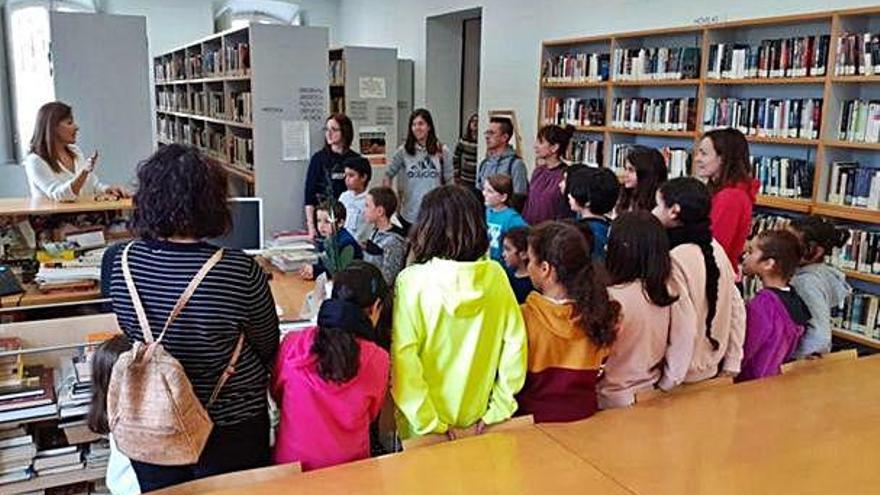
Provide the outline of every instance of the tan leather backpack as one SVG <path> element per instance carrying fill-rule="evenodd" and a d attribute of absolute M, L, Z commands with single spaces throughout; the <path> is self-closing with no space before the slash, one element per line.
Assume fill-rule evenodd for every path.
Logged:
<path fill-rule="evenodd" d="M 136 343 L 131 350 L 122 354 L 114 366 L 109 385 L 107 402 L 109 427 L 119 450 L 131 459 L 157 465 L 185 465 L 197 462 L 212 430 L 213 424 L 206 410 L 215 400 L 224 384 L 233 373 L 244 343 L 244 333 L 240 336 L 229 363 L 217 383 L 207 406 L 203 406 L 196 395 L 182 365 L 163 348 L 161 342 L 169 327 L 180 313 L 198 286 L 207 274 L 222 258 L 223 250 L 219 249 L 202 267 L 190 283 L 173 308 L 158 339 L 154 339 L 128 264 L 128 253 L 133 242 L 127 245 L 122 254 L 122 271 L 145 341 Z"/>

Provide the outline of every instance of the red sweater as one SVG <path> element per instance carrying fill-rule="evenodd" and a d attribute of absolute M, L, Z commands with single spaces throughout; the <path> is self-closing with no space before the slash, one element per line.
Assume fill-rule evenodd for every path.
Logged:
<path fill-rule="evenodd" d="M 716 192 L 712 199 L 711 226 L 714 238 L 721 244 L 731 263 L 738 278 L 740 261 L 751 226 L 752 211 L 759 185 L 757 180 L 752 180 L 727 186 Z"/>

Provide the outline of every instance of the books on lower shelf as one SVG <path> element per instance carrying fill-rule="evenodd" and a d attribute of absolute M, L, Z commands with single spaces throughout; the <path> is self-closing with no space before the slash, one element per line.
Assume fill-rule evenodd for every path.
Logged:
<path fill-rule="evenodd" d="M 831 320 L 834 327 L 855 333 L 873 339 L 880 339 L 880 296 L 859 292 L 855 292 L 847 297 L 843 305 L 838 308 L 832 308 Z"/>
<path fill-rule="evenodd" d="M 345 64 L 344 60 L 341 59 L 337 60 L 331 60 L 329 63 L 329 81 L 330 85 L 340 86 L 344 85 L 345 79 Z"/>
<path fill-rule="evenodd" d="M 827 201 L 832 204 L 873 209 L 880 209 L 880 168 L 873 168 L 861 165 L 857 162 L 841 162 L 832 162 L 829 178 Z"/>
<path fill-rule="evenodd" d="M 52 368 L 40 366 L 30 366 L 25 368 L 24 374 L 18 386 L 19 392 L 8 394 L 5 399 L 0 396 L 0 424 L 21 422 L 39 418 L 57 417 L 57 406 L 55 402 L 54 377 Z M 21 395 L 21 392 L 30 392 L 39 390 L 39 394 L 31 394 Z M 38 381 L 34 379 L 38 377 Z"/>
<path fill-rule="evenodd" d="M 838 140 L 850 142 L 871 143 L 880 143 L 880 100 L 848 100 L 842 103 L 839 119 Z"/>
<path fill-rule="evenodd" d="M 699 77 L 700 61 L 700 47 L 661 47 L 659 48 L 618 48 L 613 51 L 612 60 L 612 80 L 621 81 L 667 80 L 694 79 Z"/>
<path fill-rule="evenodd" d="M 590 53 L 576 52 L 574 53 L 567 53 L 545 59 L 542 72 L 542 78 L 544 82 L 555 83 L 570 82 L 574 83 L 585 82 L 599 82 L 609 80 L 610 54 L 606 53 Z"/>
<path fill-rule="evenodd" d="M 869 75 L 880 74 L 880 34 L 843 32 L 839 34 L 835 60 L 835 76 Z"/>
<path fill-rule="evenodd" d="M 850 236 L 846 243 L 843 247 L 833 249 L 829 256 L 829 260 L 831 264 L 841 269 L 854 271 L 862 273 L 880 275 L 880 231 L 855 228 L 848 229 Z"/>
<path fill-rule="evenodd" d="M 687 177 L 690 173 L 691 158 L 689 150 L 682 148 L 663 147 L 659 149 L 666 162 L 668 178 Z M 625 172 L 626 160 L 629 152 L 633 145 L 629 144 L 614 144 L 610 168 L 613 171 L 619 176 Z"/>
<path fill-rule="evenodd" d="M 696 102 L 695 98 L 618 98 L 614 100 L 611 126 L 618 128 L 663 131 L 690 131 L 694 129 L 695 123 Z"/>
<path fill-rule="evenodd" d="M 805 77 L 812 76 L 825 76 L 831 35 L 820 35 L 790 38 L 762 40 L 757 46 L 746 43 L 718 43 L 710 46 L 707 74 L 707 79 L 783 78 Z"/>
<path fill-rule="evenodd" d="M 582 164 L 597 167 L 601 165 L 603 161 L 603 141 L 600 139 L 592 139 L 588 137 L 577 135 L 572 139 L 567 160 L 573 164 Z"/>
<path fill-rule="evenodd" d="M 814 170 L 814 163 L 807 160 L 787 157 L 771 156 L 749 156 L 752 167 L 752 176 L 759 180 L 760 186 L 759 194 L 763 195 L 790 198 L 802 198 L 807 199 L 812 198 Z"/>
<path fill-rule="evenodd" d="M 37 450 L 33 438 L 21 425 L 10 428 L 0 429 L 0 485 L 26 480 L 31 477 L 31 465 Z"/>
<path fill-rule="evenodd" d="M 822 98 L 789 99 L 751 98 L 747 99 L 729 98 L 715 98 L 707 97 L 703 117 L 704 130 L 729 127 L 735 128 L 747 135 L 763 137 L 812 139 L 818 139 L 822 115 Z"/>
<path fill-rule="evenodd" d="M 248 137 L 244 137 L 232 135 L 228 137 L 227 141 L 228 145 L 228 157 L 233 164 L 249 169 L 253 169 L 253 139 Z"/>
<path fill-rule="evenodd" d="M 545 125 L 551 124 L 581 126 L 603 126 L 605 122 L 605 100 L 601 98 L 580 98 L 572 97 L 568 98 L 550 97 L 545 97 L 542 102 L 542 120 Z"/>

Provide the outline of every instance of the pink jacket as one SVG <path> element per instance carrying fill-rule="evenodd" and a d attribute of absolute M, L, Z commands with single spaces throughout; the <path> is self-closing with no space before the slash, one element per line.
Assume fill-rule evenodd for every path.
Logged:
<path fill-rule="evenodd" d="M 275 463 L 301 462 L 304 471 L 366 458 L 370 455 L 369 425 L 379 415 L 386 393 L 389 376 L 389 357 L 387 351 L 372 343 L 360 339 L 360 363 L 358 374 L 350 381 L 341 385 L 325 381 L 317 374 L 317 359 L 310 351 L 318 328 L 312 328 L 305 331 L 290 333 L 283 341 L 277 358 L 271 393 L 280 407 L 281 415 L 275 446 Z"/>
<path fill-rule="evenodd" d="M 739 374 L 742 359 L 746 320 L 744 302 L 735 284 L 735 273 L 722 247 L 717 241 L 713 241 L 713 253 L 720 272 L 718 296 L 715 316 L 712 322 L 711 335 L 719 344 L 719 348 L 714 351 L 706 335 L 705 320 L 708 313 L 708 303 L 705 291 L 706 272 L 702 252 L 697 244 L 685 244 L 675 247 L 670 253 L 672 261 L 672 274 L 676 284 L 687 288 L 681 296 L 690 298 L 696 313 L 696 328 L 693 354 L 689 370 L 684 381 L 688 383 L 696 382 L 715 377 L 721 371 Z"/>
<path fill-rule="evenodd" d="M 683 382 L 691 361 L 697 325 L 695 312 L 690 298 L 685 295 L 669 306 L 661 307 L 654 305 L 645 293 L 640 281 L 608 287 L 609 296 L 622 305 L 622 321 L 611 348 L 611 352 L 605 364 L 604 374 L 598 386 L 599 407 L 603 409 L 628 406 L 634 403 L 635 393 L 656 386 L 667 391 Z M 671 281 L 668 288 L 671 294 L 678 295 L 685 291 Z"/>

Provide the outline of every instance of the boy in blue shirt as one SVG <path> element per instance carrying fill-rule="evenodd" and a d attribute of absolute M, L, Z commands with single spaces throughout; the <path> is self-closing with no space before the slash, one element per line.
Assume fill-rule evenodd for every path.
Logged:
<path fill-rule="evenodd" d="M 593 235 L 593 247 L 592 256 L 594 260 L 604 261 L 611 222 L 610 214 L 617 203 L 620 192 L 620 183 L 615 173 L 606 168 L 597 168 L 587 167 L 569 174 L 566 180 L 566 194 L 571 210 L 577 214 L 578 222 L 587 226 Z"/>
<path fill-rule="evenodd" d="M 486 208 L 486 219 L 490 243 L 490 257 L 494 260 L 502 262 L 502 238 L 511 228 L 527 226 L 526 222 L 516 210 L 510 206 L 510 201 L 513 195 L 513 186 L 511 178 L 507 175 L 497 174 L 485 178 L 483 185 L 483 192 Z"/>

